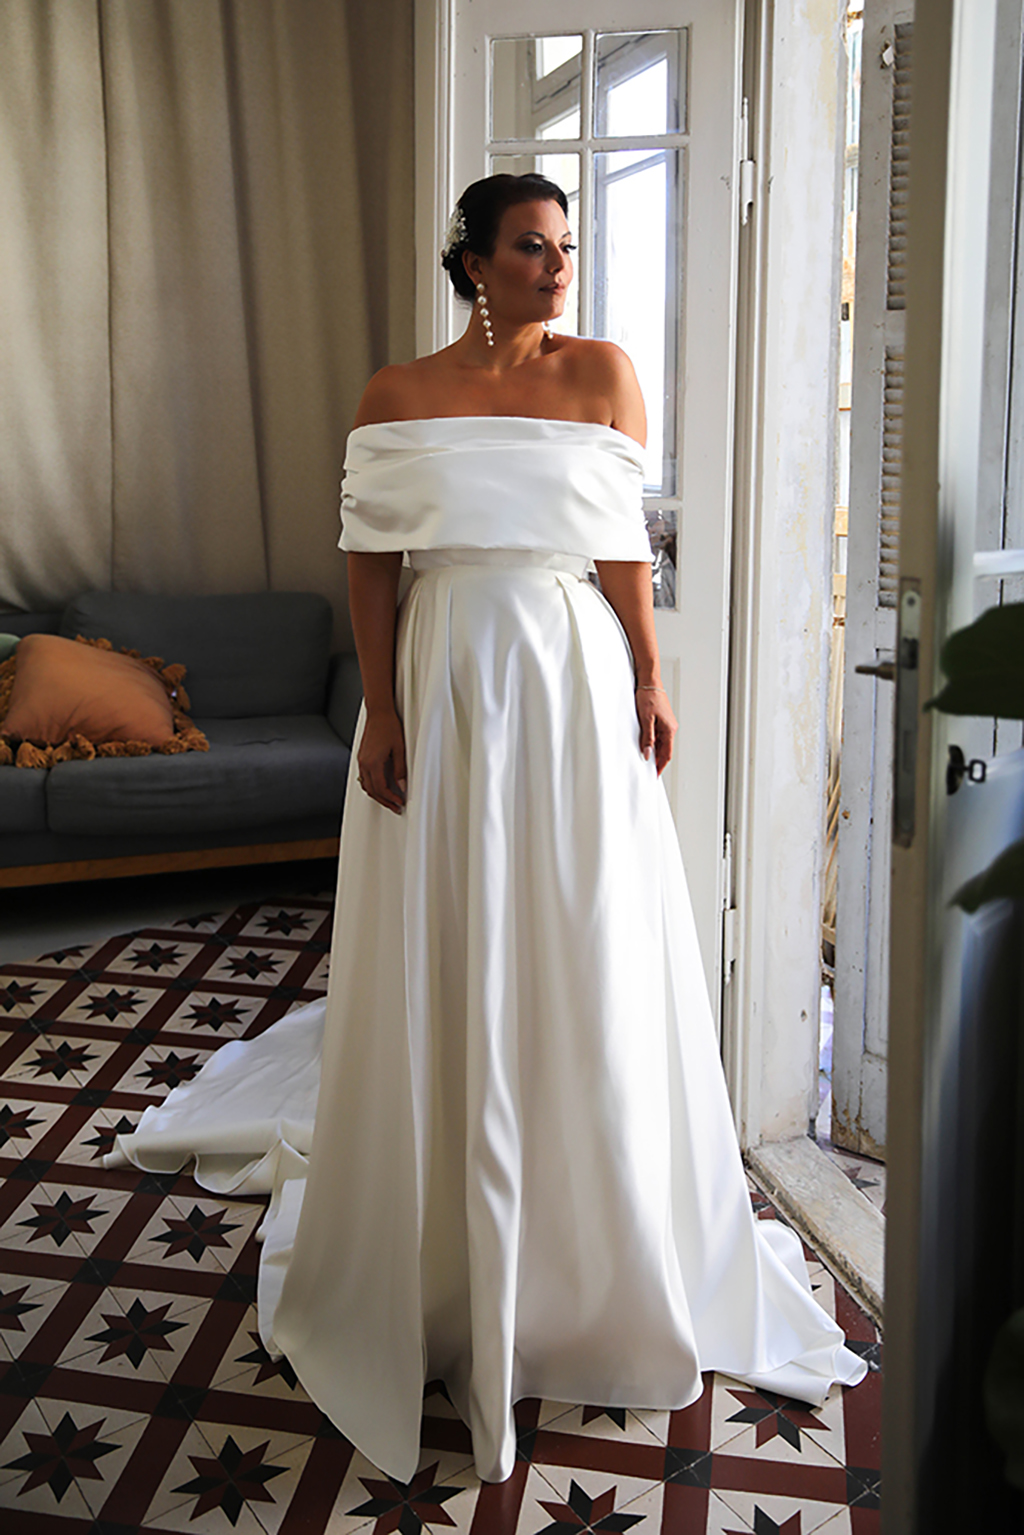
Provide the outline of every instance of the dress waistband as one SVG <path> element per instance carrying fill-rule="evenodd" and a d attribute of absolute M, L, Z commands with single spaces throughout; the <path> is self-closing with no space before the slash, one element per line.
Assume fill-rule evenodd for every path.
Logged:
<path fill-rule="evenodd" d="M 411 567 L 415 573 L 455 566 L 527 567 L 552 569 L 584 578 L 591 563 L 586 556 L 530 550 L 500 549 L 488 549 L 468 547 L 454 547 L 442 549 L 410 551 L 409 558 Z"/>

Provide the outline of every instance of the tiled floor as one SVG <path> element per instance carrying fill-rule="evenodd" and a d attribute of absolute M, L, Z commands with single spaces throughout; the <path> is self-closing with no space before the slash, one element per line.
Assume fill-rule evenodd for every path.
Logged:
<path fill-rule="evenodd" d="M 812 1257 L 812 1283 L 873 1367 L 865 1382 L 814 1410 L 711 1376 L 700 1402 L 681 1412 L 637 1412 L 535 1401 L 519 1403 L 520 1459 L 506 1484 L 481 1486 L 473 1471 L 468 1434 L 438 1387 L 425 1395 L 420 1469 L 410 1485 L 392 1483 L 352 1448 L 306 1397 L 286 1362 L 270 1360 L 259 1343 L 254 1298 L 260 1201 L 211 1198 L 187 1178 L 103 1171 L 101 1153 L 171 1086 L 192 1076 L 227 1038 L 257 1034 L 290 1008 L 324 991 L 330 927 L 330 896 L 289 894 L 286 899 L 178 921 L 0 966 L 0 1355 L 0 1529 L 7 1535 L 122 1535 L 191 1530 L 302 1535 L 460 1530 L 486 1535 L 629 1530 L 676 1535 L 866 1535 L 879 1529 L 879 1348 L 875 1327 Z M 761 1194 L 751 1193 L 760 1219 L 777 1218 Z"/>

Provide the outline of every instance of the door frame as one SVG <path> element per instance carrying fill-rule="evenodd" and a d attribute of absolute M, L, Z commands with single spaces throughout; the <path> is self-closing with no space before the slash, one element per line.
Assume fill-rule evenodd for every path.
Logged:
<path fill-rule="evenodd" d="M 846 71 L 839 13 L 830 0 L 746 0 L 742 94 L 748 99 L 753 205 L 740 237 L 733 601 L 727 818 L 735 846 L 736 959 L 723 1010 L 723 1054 L 742 1148 L 806 1136 L 817 1103 L 822 879 L 825 855 L 827 720 L 839 362 L 839 305 L 842 243 L 843 135 Z M 804 88 L 807 80 L 819 85 L 813 98 Z"/>
<path fill-rule="evenodd" d="M 832 517 L 838 360 L 838 303 L 842 158 L 837 122 L 846 85 L 833 0 L 736 0 L 748 137 L 739 147 L 733 187 L 752 199 L 740 228 L 735 360 L 732 585 L 725 812 L 732 859 L 723 859 L 722 1050 L 741 1146 L 805 1134 L 817 1084 L 821 874 L 823 862 Z M 455 0 L 415 0 L 415 122 L 417 350 L 421 353 L 446 344 L 448 297 L 437 258 L 454 194 L 448 155 Z M 808 227 L 799 265 L 785 260 L 795 217 Z M 808 79 L 831 82 L 810 113 L 800 83 Z M 798 676 L 780 677 L 784 657 L 797 657 Z M 787 133 L 799 147 L 795 157 L 782 153 Z M 805 371 L 798 387 L 793 384 L 794 363 Z M 795 601 L 791 574 L 803 571 Z M 832 211 L 820 190 L 832 188 Z"/>

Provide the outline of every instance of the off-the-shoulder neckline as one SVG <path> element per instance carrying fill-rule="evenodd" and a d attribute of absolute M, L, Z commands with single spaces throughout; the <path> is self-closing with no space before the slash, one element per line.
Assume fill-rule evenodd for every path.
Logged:
<path fill-rule="evenodd" d="M 581 427 L 609 432 L 628 443 L 632 449 L 639 453 L 644 451 L 640 443 L 627 434 L 609 424 L 557 418 L 498 414 L 494 415 L 473 415 L 418 418 L 404 418 L 391 421 L 368 423 L 351 429 L 350 436 L 379 428 L 435 425 L 442 422 L 461 423 L 475 422 L 482 423 L 507 422 L 520 424 L 527 423 L 563 427 Z"/>

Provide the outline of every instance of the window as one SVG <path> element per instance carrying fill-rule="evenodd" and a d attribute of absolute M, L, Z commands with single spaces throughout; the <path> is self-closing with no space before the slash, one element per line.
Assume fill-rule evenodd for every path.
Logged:
<path fill-rule="evenodd" d="M 687 29 L 640 32 L 584 32 L 568 35 L 490 39 L 488 161 L 491 172 L 541 172 L 564 188 L 580 238 L 576 308 L 566 310 L 562 329 L 615 341 L 629 354 L 637 371 L 648 412 L 644 505 L 656 558 L 653 573 L 656 607 L 675 609 L 679 478 L 677 435 L 687 128 Z"/>

